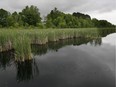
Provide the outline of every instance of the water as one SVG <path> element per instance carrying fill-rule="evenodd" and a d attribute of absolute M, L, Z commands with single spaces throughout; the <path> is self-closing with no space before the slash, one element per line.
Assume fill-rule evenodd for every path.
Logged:
<path fill-rule="evenodd" d="M 116 54 L 115 56 L 116 50 L 116 33 L 112 33 L 112 34 L 105 35 L 104 37 L 91 39 L 82 38 L 74 40 L 68 40 L 62 41 L 55 43 L 50 43 L 44 46 L 32 46 L 32 52 L 35 58 L 31 61 L 21 62 L 15 62 L 13 56 L 12 51 L 8 53 L 4 53 L 0 54 L 0 87 L 115 87 L 115 60 Z"/>

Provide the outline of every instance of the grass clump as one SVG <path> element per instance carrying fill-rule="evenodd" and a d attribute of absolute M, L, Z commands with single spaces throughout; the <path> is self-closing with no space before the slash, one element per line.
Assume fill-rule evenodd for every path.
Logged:
<path fill-rule="evenodd" d="M 20 36 L 22 37 L 17 37 L 17 39 L 15 39 L 13 43 L 13 47 L 15 50 L 15 60 L 18 61 L 23 61 L 32 59 L 31 50 L 31 44 L 30 46 L 31 42 L 30 39 L 24 35 Z"/>

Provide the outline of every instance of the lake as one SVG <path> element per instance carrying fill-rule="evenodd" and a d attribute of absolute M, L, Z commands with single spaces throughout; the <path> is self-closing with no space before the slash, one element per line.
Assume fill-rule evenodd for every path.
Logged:
<path fill-rule="evenodd" d="M 21 62 L 15 62 L 13 56 L 14 58 L 13 52 L 3 53 L 0 54 L 0 87 L 115 87 L 115 70 L 116 46 L 116 33 L 112 33 L 112 34 L 105 35 L 105 36 L 93 39 L 81 38 L 78 39 L 62 40 L 58 42 L 50 43 L 46 45 L 42 46 L 38 46 L 36 45 L 32 46 L 32 53 L 34 57 L 33 60 L 29 61 Z"/>

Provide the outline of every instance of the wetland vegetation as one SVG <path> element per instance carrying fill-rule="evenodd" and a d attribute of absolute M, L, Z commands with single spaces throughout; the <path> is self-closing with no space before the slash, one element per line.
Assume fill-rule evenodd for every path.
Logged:
<path fill-rule="evenodd" d="M 10 12 L 0 7 L 0 87 L 57 87 L 115 87 L 115 60 L 116 54 L 115 56 L 116 40 L 116 25 L 113 24 L 106 20 L 100 20 L 96 18 L 92 18 L 90 15 L 78 12 L 69 13 L 63 12 L 56 8 L 56 7 L 47 14 L 41 14 L 39 8 L 36 6 L 32 5 L 30 6 L 26 6 L 19 12 L 13 11 L 15 12 Z M 87 6 L 90 4 L 87 2 Z M 75 9 L 77 8 L 72 8 Z M 103 10 L 105 9 L 100 9 Z"/>
<path fill-rule="evenodd" d="M 29 84 L 29 87 L 31 87 L 31 85 L 38 84 L 34 87 L 38 87 L 38 85 L 45 87 L 53 87 L 57 85 L 58 84 L 49 84 L 52 82 L 58 83 L 61 87 L 64 87 L 64 85 L 69 85 L 73 87 L 76 87 L 76 85 L 80 86 L 85 87 L 85 84 L 88 87 L 91 85 L 91 87 L 97 85 L 100 87 L 104 87 L 102 86 L 109 87 L 114 87 L 114 76 L 115 52 L 114 53 L 115 47 L 114 49 L 115 42 L 111 42 L 109 43 L 114 43 L 114 45 L 109 45 L 111 44 L 107 43 L 109 39 L 108 33 L 109 34 L 113 35 L 110 37 L 115 36 L 114 29 L 108 29 L 102 30 L 97 29 L 97 33 L 98 32 L 95 36 L 91 36 L 85 35 L 88 37 L 83 36 L 76 38 L 70 38 L 63 40 L 62 39 L 58 41 L 49 41 L 45 44 L 34 44 L 30 42 L 31 54 L 33 54 L 33 58 L 30 60 L 21 61 L 18 59 L 20 61 L 16 61 L 16 52 L 17 53 L 21 51 L 18 49 L 13 49 L 9 51 L 5 51 L 0 53 L 0 85 L 1 87 L 8 86 L 10 87 L 15 86 L 20 87 L 21 84 L 24 87 Z M 75 83 L 75 79 L 80 83 L 86 80 L 87 80 L 87 85 L 85 81 L 84 85 Z M 23 43 L 17 46 L 23 50 L 26 49 L 19 46 L 25 44 Z M 62 79 L 66 81 L 65 83 L 60 82 Z M 70 81 L 75 84 L 72 85 L 68 83 Z M 103 38 L 107 38 L 105 42 L 104 41 Z M 63 74 L 64 78 L 61 78 Z M 94 84 L 91 82 L 93 80 Z M 6 82 L 8 83 L 6 85 L 5 81 Z M 30 32 L 26 33 L 30 36 L 28 33 Z M 79 78 L 75 78 L 75 76 L 77 77 Z M 114 33 L 114 34 L 112 34 L 110 33 Z M 30 37 L 29 40 L 31 40 Z M 70 76 L 70 77 L 67 76 L 71 75 Z M 1 78 L 4 77 L 4 79 Z M 89 80 L 87 79 L 90 78 Z"/>
<path fill-rule="evenodd" d="M 0 52 L 8 51 L 14 49 L 15 51 L 14 56 L 15 54 L 15 59 L 16 61 L 20 61 L 31 60 L 33 56 L 31 52 L 32 51 L 31 46 L 32 45 L 44 45 L 50 42 L 55 42 L 60 41 L 65 39 L 82 38 L 82 37 L 87 38 L 96 38 L 101 36 L 99 32 L 101 28 L 102 32 L 103 30 L 107 30 L 109 29 L 115 31 L 115 25 L 114 25 L 109 22 L 105 20 L 100 20 L 93 18 L 92 19 L 89 15 L 77 12 L 75 12 L 72 14 L 67 14 L 58 10 L 59 9 L 55 8 L 48 14 L 43 18 L 39 16 L 41 15 L 38 8 L 36 6 L 30 5 L 32 6 L 27 6 L 20 12 L 15 12 L 11 13 L 3 9 L 0 9 L 0 28 L 1 26 L 0 33 Z"/>
<path fill-rule="evenodd" d="M 19 60 L 23 61 L 32 59 L 33 56 L 31 52 L 32 51 L 31 46 L 32 45 L 44 45 L 51 42 L 56 42 L 68 39 L 72 39 L 76 38 L 77 39 L 84 38 L 88 38 L 92 39 L 101 37 L 101 33 L 104 31 L 108 31 L 115 32 L 115 29 L 101 29 L 101 30 L 96 28 L 92 28 L 88 29 L 84 28 L 86 29 L 38 29 L 22 30 L 15 30 L 11 29 L 9 30 L 1 29 L 0 32 L 0 52 L 8 51 L 14 49 L 15 51 L 14 56 L 15 54 L 15 60 L 17 61 L 21 61 Z"/>

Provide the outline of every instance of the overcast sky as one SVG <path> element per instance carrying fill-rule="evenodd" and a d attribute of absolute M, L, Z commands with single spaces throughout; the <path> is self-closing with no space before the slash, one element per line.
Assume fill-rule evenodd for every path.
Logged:
<path fill-rule="evenodd" d="M 18 12 L 22 10 L 26 5 L 34 5 L 38 7 L 42 15 L 44 16 L 48 13 L 55 7 L 56 7 L 61 11 L 68 13 L 78 12 L 82 12 L 88 14 L 93 18 L 94 17 L 99 19 L 103 19 L 107 20 L 112 23 L 115 24 L 116 24 L 116 0 L 0 0 L 0 8 L 3 8 L 11 12 L 18 11 Z"/>

